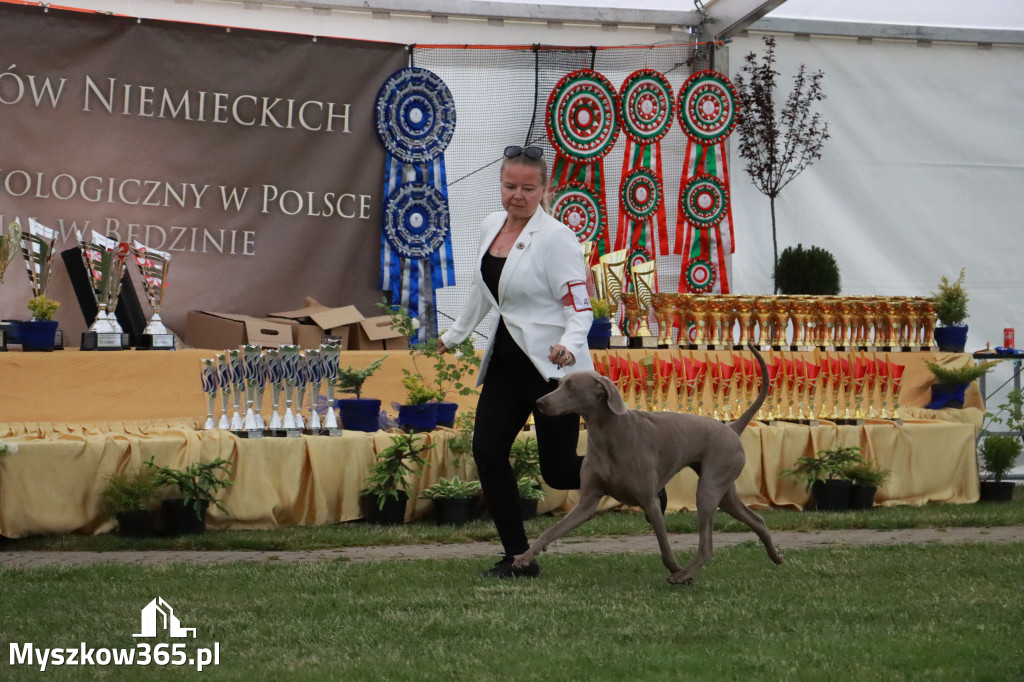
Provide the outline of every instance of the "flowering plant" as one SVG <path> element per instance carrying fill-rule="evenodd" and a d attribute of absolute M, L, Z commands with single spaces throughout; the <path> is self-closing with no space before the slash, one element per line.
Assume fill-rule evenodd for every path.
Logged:
<path fill-rule="evenodd" d="M 412 349 L 413 370 L 402 369 L 404 376 L 402 383 L 408 391 L 409 404 L 421 404 L 432 400 L 443 401 L 451 391 L 464 396 L 477 393 L 469 381 L 479 368 L 481 359 L 476 355 L 471 339 L 467 339 L 446 354 L 439 352 L 439 340 L 435 338 L 413 344 Z M 406 309 L 389 304 L 386 300 L 378 304 L 391 318 L 391 327 L 411 338 L 420 328 L 419 320 L 410 317 Z M 425 373 L 425 367 L 428 363 L 433 369 L 433 373 Z"/>
<path fill-rule="evenodd" d="M 0 441 L 0 458 L 10 454 L 15 454 L 18 450 L 18 445 L 15 443 Z"/>

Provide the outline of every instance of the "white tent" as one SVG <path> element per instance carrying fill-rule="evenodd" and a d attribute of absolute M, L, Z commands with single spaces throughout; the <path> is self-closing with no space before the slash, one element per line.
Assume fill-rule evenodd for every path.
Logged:
<path fill-rule="evenodd" d="M 801 63 L 824 71 L 828 100 L 822 105 L 832 136 L 821 159 L 783 192 L 778 207 L 780 247 L 798 243 L 825 247 L 837 256 L 847 294 L 927 295 L 942 274 L 953 276 L 965 265 L 971 299 L 969 349 L 1001 345 L 1003 327 L 1016 327 L 1024 337 L 1024 277 L 1019 269 L 1024 250 L 1013 235 L 1024 209 L 1024 139 L 1019 122 L 1024 94 L 1024 9 L 1014 0 L 992 0 L 964 3 L 951 0 L 867 0 L 860 2 L 717 0 L 693 3 L 667 0 L 532 0 L 373 0 L 259 1 L 244 0 L 76 0 L 77 6 L 133 16 L 395 42 L 579 45 L 651 45 L 689 41 L 692 33 L 730 38 L 731 43 L 716 52 L 716 68 L 734 76 L 744 54 L 760 48 L 762 33 L 779 35 L 778 57 L 783 83 Z M 734 151 L 732 157 L 736 245 L 733 291 L 755 293 L 771 291 L 771 239 L 767 200 L 751 186 Z M 458 291 L 441 294 L 440 308 L 458 309 Z M 1010 368 L 1006 362 L 990 379 L 990 388 L 1008 378 Z M 704 12 L 716 21 L 700 27 Z"/>

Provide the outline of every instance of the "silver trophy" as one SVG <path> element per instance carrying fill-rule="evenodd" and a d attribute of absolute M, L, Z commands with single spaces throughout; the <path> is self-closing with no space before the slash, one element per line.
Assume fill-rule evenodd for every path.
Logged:
<path fill-rule="evenodd" d="M 222 408 L 220 417 L 218 421 L 217 428 L 225 430 L 229 430 L 231 426 L 229 415 L 231 404 L 231 397 L 233 381 L 233 372 L 229 355 L 225 354 L 218 354 L 217 359 L 218 383 L 221 390 L 221 394 Z"/>
<path fill-rule="evenodd" d="M 282 373 L 285 396 L 285 412 L 282 427 L 284 437 L 298 437 L 301 433 L 301 422 L 297 421 L 292 407 L 293 403 L 293 396 L 298 380 L 300 357 L 299 347 L 295 345 L 285 345 L 280 348 Z"/>
<path fill-rule="evenodd" d="M 322 427 L 318 412 L 319 402 L 319 391 L 323 378 L 323 369 L 321 361 L 321 354 L 319 349 L 307 350 L 305 364 L 307 380 L 311 387 L 311 408 L 310 418 L 308 424 L 308 431 L 312 434 L 318 435 Z"/>
<path fill-rule="evenodd" d="M 140 272 L 144 291 L 153 311 L 152 315 L 143 331 L 143 348 L 174 350 L 174 337 L 163 324 L 160 314 L 164 290 L 171 254 L 153 249 L 135 241 L 132 246 L 131 251 Z"/>
<path fill-rule="evenodd" d="M 304 351 L 299 352 L 295 377 L 296 399 L 295 422 L 298 428 L 304 430 L 306 425 L 303 415 L 303 404 L 307 387 L 309 380 L 309 373 Z"/>
<path fill-rule="evenodd" d="M 260 362 L 262 354 L 259 346 L 243 345 L 241 351 L 242 365 L 244 374 L 245 394 L 245 415 L 243 423 L 244 436 L 250 438 L 257 438 L 262 436 L 262 429 L 256 416 L 255 407 L 255 395 L 257 387 L 262 382 Z"/>
<path fill-rule="evenodd" d="M 266 352 L 266 377 L 265 381 L 271 385 L 272 401 L 272 413 L 269 428 L 273 433 L 283 428 L 283 421 L 279 411 L 281 393 L 283 386 L 283 378 L 282 357 L 280 351 L 276 349 L 271 349 Z"/>
<path fill-rule="evenodd" d="M 1 225 L 0 228 L 0 284 L 3 284 L 3 278 L 7 268 L 19 252 L 21 244 L 22 234 L 20 223 L 16 220 L 9 224 L 8 228 L 8 232 L 5 236 Z M 7 323 L 0 322 L 0 351 L 6 351 L 6 341 Z"/>
<path fill-rule="evenodd" d="M 216 359 L 204 359 L 201 374 L 201 381 L 204 393 L 207 395 L 208 407 L 207 418 L 203 428 L 206 430 L 216 429 L 217 425 L 213 417 L 215 406 L 216 395 L 219 383 L 219 375 L 216 363 Z"/>
<path fill-rule="evenodd" d="M 81 350 L 115 350 L 124 348 L 123 331 L 116 319 L 115 311 L 130 247 L 127 243 L 120 243 L 93 230 L 91 240 L 86 241 L 81 232 L 77 234 L 84 266 L 85 266 L 98 312 L 88 332 L 83 333 Z"/>
<path fill-rule="evenodd" d="M 233 412 L 230 424 L 230 428 L 233 432 L 240 433 L 245 430 L 242 413 L 242 405 L 245 388 L 245 377 L 244 356 L 239 349 L 234 349 L 228 352 L 228 356 L 231 375 L 231 384 L 233 388 Z"/>
<path fill-rule="evenodd" d="M 323 425 L 326 436 L 340 436 L 342 432 L 335 411 L 335 393 L 338 379 L 340 352 L 340 346 L 336 344 L 326 344 L 321 347 L 321 358 L 324 371 L 324 380 L 326 385 L 327 399 L 327 410 Z"/>
<path fill-rule="evenodd" d="M 263 416 L 264 395 L 268 378 L 268 359 L 265 351 L 261 351 L 258 362 L 258 380 L 256 388 L 255 413 L 258 427 L 261 431 L 265 431 L 267 426 Z"/>

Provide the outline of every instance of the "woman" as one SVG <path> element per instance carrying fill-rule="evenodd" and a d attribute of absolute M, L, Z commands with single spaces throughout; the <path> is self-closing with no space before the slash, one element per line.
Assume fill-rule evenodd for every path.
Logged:
<path fill-rule="evenodd" d="M 483 384 L 477 408 L 473 444 L 474 457 L 485 497 L 504 548 L 504 557 L 484 576 L 502 578 L 538 576 L 540 567 L 534 562 L 526 568 L 512 568 L 512 558 L 529 548 L 519 508 L 518 487 L 509 461 L 511 446 L 533 411 L 541 472 L 546 483 L 557 490 L 579 489 L 581 458 L 576 453 L 580 422 L 578 414 L 551 418 L 535 411 L 535 400 L 556 388 L 558 379 L 567 372 L 594 369 L 586 341 L 592 318 L 581 248 L 572 230 L 553 218 L 541 207 L 547 190 L 547 169 L 541 147 L 506 147 L 501 170 L 501 200 L 504 210 L 491 214 L 482 222 L 479 265 L 470 294 L 457 321 L 440 339 L 442 352 L 465 340 L 493 307 L 501 313 L 482 363 L 478 381 Z"/>

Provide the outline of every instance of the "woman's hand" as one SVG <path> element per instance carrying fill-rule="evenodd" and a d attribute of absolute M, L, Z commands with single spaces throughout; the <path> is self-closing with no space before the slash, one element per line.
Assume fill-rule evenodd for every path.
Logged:
<path fill-rule="evenodd" d="M 551 352 L 548 357 L 549 361 L 561 368 L 575 364 L 575 359 L 572 353 L 564 346 L 560 344 L 552 347 Z"/>
<path fill-rule="evenodd" d="M 439 336 L 438 341 L 438 353 L 443 354 L 448 353 L 450 349 L 446 347 L 443 341 L 442 341 Z"/>

